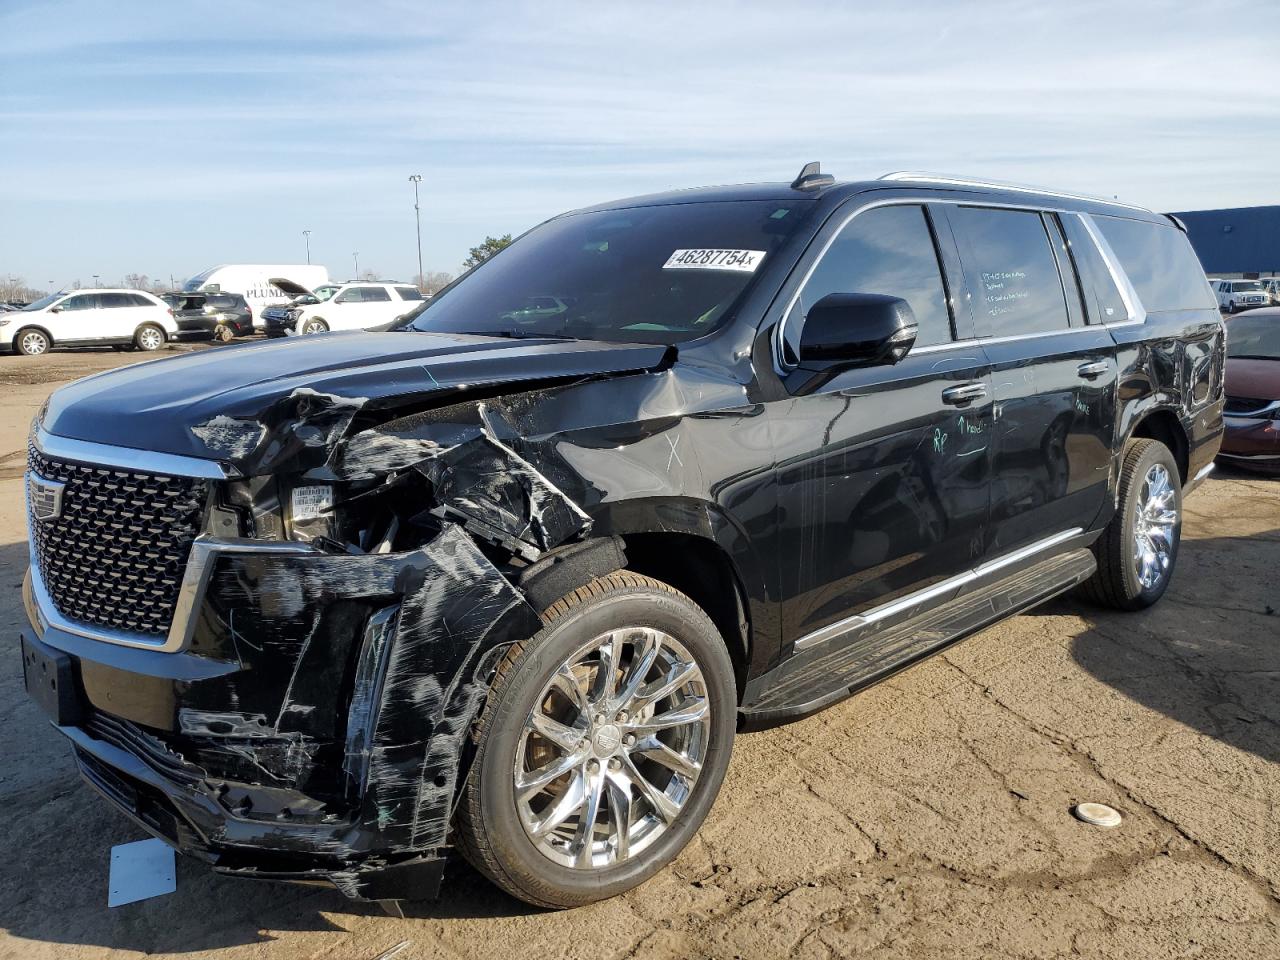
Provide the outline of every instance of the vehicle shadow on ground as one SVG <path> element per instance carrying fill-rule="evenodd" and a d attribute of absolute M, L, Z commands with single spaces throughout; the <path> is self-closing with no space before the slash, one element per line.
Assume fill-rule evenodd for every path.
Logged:
<path fill-rule="evenodd" d="M 1220 537 L 1183 541 L 1175 576 L 1160 604 L 1135 614 L 1103 610 L 1072 594 L 1040 608 L 1039 613 L 1083 616 L 1091 626 L 1071 640 L 1071 655 L 1079 666 L 1126 697 L 1185 726 L 1269 762 L 1280 762 L 1280 587 L 1280 528 L 1246 537 Z"/>

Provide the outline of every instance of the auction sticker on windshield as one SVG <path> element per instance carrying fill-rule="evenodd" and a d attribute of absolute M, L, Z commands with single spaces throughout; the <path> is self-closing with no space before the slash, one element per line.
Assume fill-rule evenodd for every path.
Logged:
<path fill-rule="evenodd" d="M 742 272 L 754 272 L 764 257 L 766 251 L 731 249 L 679 249 L 674 251 L 664 265 L 662 269 L 689 269 L 726 270 Z"/>

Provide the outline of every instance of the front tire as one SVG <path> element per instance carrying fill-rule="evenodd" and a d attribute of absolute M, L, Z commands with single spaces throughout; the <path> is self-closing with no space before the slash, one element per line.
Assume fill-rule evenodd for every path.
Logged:
<path fill-rule="evenodd" d="M 47 334 L 37 328 L 28 328 L 18 332 L 14 339 L 14 344 L 18 352 L 30 356 L 40 355 L 48 352 L 51 346 L 51 342 Z"/>
<path fill-rule="evenodd" d="M 321 319 L 313 318 L 304 322 L 301 331 L 302 334 L 307 335 L 318 334 L 328 332 L 329 329 L 326 322 Z"/>
<path fill-rule="evenodd" d="M 134 343 L 135 347 L 141 351 L 152 352 L 159 350 L 165 345 L 167 338 L 165 332 L 159 327 L 152 324 L 144 324 L 135 332 Z"/>
<path fill-rule="evenodd" d="M 1165 591 L 1173 574 L 1179 548 L 1182 513 L 1182 494 L 1178 466 L 1170 450 L 1159 441 L 1143 438 L 1131 440 L 1126 446 L 1120 472 L 1117 512 L 1093 547 L 1098 566 L 1093 577 L 1082 586 L 1085 596 L 1099 604 L 1127 611 L 1142 610 L 1158 601 Z"/>
<path fill-rule="evenodd" d="M 690 599 L 666 584 L 623 570 L 598 579 L 555 602 L 543 615 L 543 630 L 512 647 L 501 662 L 474 733 L 476 754 L 460 799 L 456 826 L 461 851 L 482 874 L 510 894 L 535 906 L 566 909 L 614 896 L 637 886 L 667 865 L 693 837 L 713 804 L 728 765 L 735 728 L 736 696 L 732 665 L 723 641 L 708 617 Z"/>

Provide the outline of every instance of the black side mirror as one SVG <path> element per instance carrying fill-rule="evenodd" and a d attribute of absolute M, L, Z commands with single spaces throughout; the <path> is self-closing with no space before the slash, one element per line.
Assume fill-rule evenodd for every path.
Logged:
<path fill-rule="evenodd" d="M 51 308 L 49 312 L 52 313 L 59 313 L 63 311 L 63 308 L 60 304 Z"/>
<path fill-rule="evenodd" d="M 911 307 L 904 299 L 888 295 L 855 293 L 833 293 L 824 297 L 811 307 L 805 317 L 799 350 L 800 365 L 808 367 L 840 368 L 894 364 L 904 358 L 917 337 L 917 327 Z"/>

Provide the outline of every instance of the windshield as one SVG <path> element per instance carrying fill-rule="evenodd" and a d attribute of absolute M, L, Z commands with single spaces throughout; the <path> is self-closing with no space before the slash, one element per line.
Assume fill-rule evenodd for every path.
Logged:
<path fill-rule="evenodd" d="M 22 308 L 23 311 L 39 311 L 49 306 L 65 295 L 63 292 L 60 292 L 48 295 Z"/>
<path fill-rule="evenodd" d="M 1269 316 L 1245 316 L 1231 320 L 1227 325 L 1227 356 L 1239 358 L 1256 358 L 1280 360 L 1280 317 L 1273 313 Z"/>
<path fill-rule="evenodd" d="M 409 330 L 675 344 L 711 333 L 727 316 L 761 265 L 795 231 L 813 207 L 807 200 L 683 203 L 567 215 L 539 226 L 428 302 Z"/>
<path fill-rule="evenodd" d="M 1232 287 L 1233 292 L 1247 292 L 1260 291 L 1263 289 L 1261 281 L 1246 281 L 1242 282 L 1233 282 Z"/>

